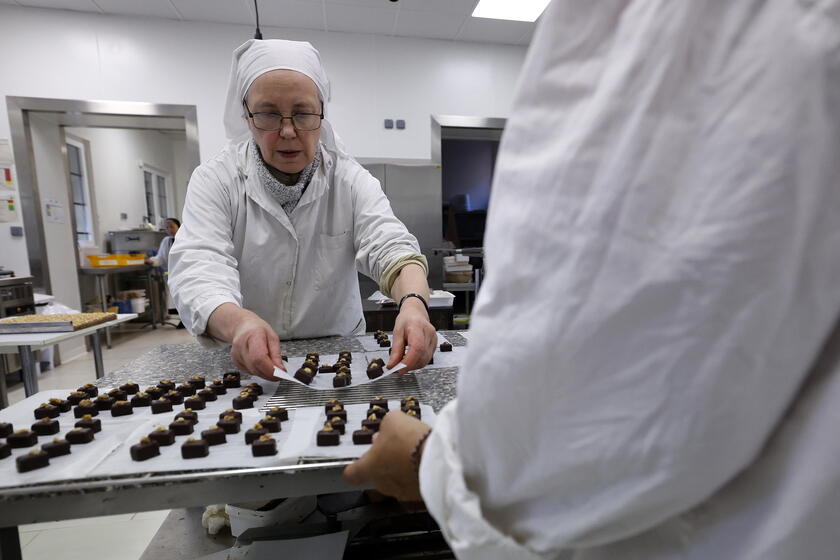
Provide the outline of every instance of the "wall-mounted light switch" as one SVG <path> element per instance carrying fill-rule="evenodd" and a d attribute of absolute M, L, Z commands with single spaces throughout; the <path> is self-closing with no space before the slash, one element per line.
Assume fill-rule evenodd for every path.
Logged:
<path fill-rule="evenodd" d="M 405 129 L 406 125 L 405 120 L 399 119 L 397 120 L 396 121 L 396 128 L 401 130 L 404 129 Z"/>
<path fill-rule="evenodd" d="M 385 119 L 384 122 L 384 127 L 387 129 L 393 129 L 394 125 L 394 121 L 391 119 Z"/>
<path fill-rule="evenodd" d="M 23 237 L 24 234 L 23 227 L 19 226 L 11 226 L 10 228 L 10 232 L 12 237 Z"/>

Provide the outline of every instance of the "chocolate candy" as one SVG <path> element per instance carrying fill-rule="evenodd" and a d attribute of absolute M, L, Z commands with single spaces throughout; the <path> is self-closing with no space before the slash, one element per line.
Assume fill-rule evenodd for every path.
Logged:
<path fill-rule="evenodd" d="M 283 407 L 273 407 L 266 412 L 266 415 L 275 418 L 279 419 L 281 421 L 287 421 L 289 417 L 288 416 L 288 411 Z"/>
<path fill-rule="evenodd" d="M 55 434 L 59 432 L 59 424 L 57 420 L 45 417 L 33 423 L 30 429 L 39 436 Z"/>
<path fill-rule="evenodd" d="M 22 473 L 42 468 L 49 465 L 49 456 L 44 450 L 32 450 L 32 451 L 16 458 L 16 463 L 18 472 Z"/>
<path fill-rule="evenodd" d="M 326 423 L 322 430 L 318 431 L 316 438 L 316 444 L 319 446 L 335 446 L 339 445 L 340 439 L 340 435 L 338 431 L 333 428 L 331 424 Z"/>
<path fill-rule="evenodd" d="M 150 406 L 152 400 L 151 396 L 144 392 L 139 392 L 133 396 L 130 401 L 131 405 L 136 408 Z"/>
<path fill-rule="evenodd" d="M 201 438 L 206 441 L 210 445 L 217 445 L 226 443 L 226 438 L 225 431 L 216 425 L 211 425 L 208 429 L 201 432 Z"/>
<path fill-rule="evenodd" d="M 266 434 L 261 436 L 253 442 L 251 447 L 253 456 L 257 457 L 264 456 L 272 456 L 277 454 L 277 449 L 276 442 L 270 435 Z"/>
<path fill-rule="evenodd" d="M 107 394 L 101 394 L 94 399 L 94 405 L 99 411 L 109 410 L 117 400 L 111 396 Z"/>
<path fill-rule="evenodd" d="M 333 399 L 328 400 L 325 405 L 325 414 L 336 407 L 337 406 L 343 408 L 343 403 L 341 400 L 333 398 Z"/>
<path fill-rule="evenodd" d="M 224 416 L 217 422 L 217 426 L 225 432 L 225 434 L 234 434 L 239 432 L 241 422 L 232 416 Z"/>
<path fill-rule="evenodd" d="M 205 457 L 209 455 L 209 445 L 207 441 L 200 439 L 189 438 L 181 445 L 181 454 L 184 459 L 188 459 Z"/>
<path fill-rule="evenodd" d="M 99 414 L 99 410 L 96 407 L 91 400 L 86 399 L 81 401 L 73 410 L 75 418 L 80 418 L 86 415 L 96 416 Z"/>
<path fill-rule="evenodd" d="M 378 405 L 374 405 L 369 408 L 366 413 L 366 416 L 374 415 L 380 419 L 384 417 L 388 410 Z"/>
<path fill-rule="evenodd" d="M 49 418 L 57 418 L 60 414 L 60 409 L 56 406 L 49 403 L 41 403 L 34 411 L 34 416 L 36 419 Z"/>
<path fill-rule="evenodd" d="M 91 429 L 95 433 L 100 432 L 102 428 L 101 427 L 101 420 L 97 418 L 94 418 L 89 415 L 84 415 L 80 420 L 75 423 L 74 427 L 79 428 L 87 428 Z"/>
<path fill-rule="evenodd" d="M 131 403 L 127 401 L 116 401 L 111 408 L 111 413 L 113 417 L 117 417 L 122 416 L 129 415 L 133 414 L 133 408 Z"/>
<path fill-rule="evenodd" d="M 69 401 L 57 398 L 48 398 L 48 403 L 54 406 L 58 407 L 60 412 L 68 412 L 71 408 L 72 405 Z"/>
<path fill-rule="evenodd" d="M 153 414 L 157 414 L 161 413 L 170 412 L 173 410 L 172 402 L 165 398 L 160 398 L 151 402 L 151 410 Z"/>
<path fill-rule="evenodd" d="M 175 390 L 170 390 L 163 395 L 163 397 L 170 401 L 174 405 L 178 405 L 184 403 L 184 397 L 179 391 Z"/>
<path fill-rule="evenodd" d="M 85 392 L 88 396 L 92 398 L 98 396 L 98 388 L 92 384 L 86 384 L 76 390 L 80 392 Z"/>
<path fill-rule="evenodd" d="M 210 384 L 209 388 L 217 395 L 221 395 L 226 394 L 227 390 L 224 383 L 221 379 L 216 379 Z"/>
<path fill-rule="evenodd" d="M 170 391 L 175 389 L 176 385 L 174 382 L 168 379 L 163 379 L 158 382 L 157 387 L 166 392 Z"/>
<path fill-rule="evenodd" d="M 205 401 L 201 397 L 196 395 L 196 396 L 187 397 L 184 401 L 184 405 L 187 409 L 198 410 L 202 410 L 206 408 Z"/>
<path fill-rule="evenodd" d="M 329 424 L 342 435 L 346 434 L 345 433 L 346 422 L 339 417 L 335 416 L 329 419 Z"/>
<path fill-rule="evenodd" d="M 352 437 L 354 444 L 371 444 L 374 432 L 371 430 L 366 428 L 362 428 L 362 429 L 354 431 Z"/>
<path fill-rule="evenodd" d="M 65 439 L 72 444 L 85 444 L 94 440 L 94 433 L 92 429 L 88 428 L 74 428 L 65 434 Z"/>
<path fill-rule="evenodd" d="M 124 401 L 128 399 L 128 393 L 124 390 L 116 388 L 106 393 L 116 401 Z"/>
<path fill-rule="evenodd" d="M 295 372 L 294 377 L 296 379 L 307 385 L 311 383 L 314 377 L 314 370 L 308 367 L 302 367 Z"/>
<path fill-rule="evenodd" d="M 119 387 L 121 391 L 125 391 L 128 394 L 136 394 L 139 390 L 139 384 L 132 382 L 127 382 Z"/>
<path fill-rule="evenodd" d="M 221 419 L 227 416 L 233 416 L 240 424 L 242 421 L 242 413 L 230 408 L 219 414 L 219 418 Z"/>
<path fill-rule="evenodd" d="M 269 432 L 272 433 L 281 432 L 281 421 L 273 417 L 267 416 L 263 418 L 258 422 Z"/>
<path fill-rule="evenodd" d="M 158 426 L 146 437 L 158 444 L 160 446 L 165 446 L 172 445 L 175 441 L 175 434 L 172 429 L 168 429 L 163 426 Z"/>
<path fill-rule="evenodd" d="M 169 424 L 169 429 L 176 435 L 185 435 L 192 434 L 194 430 L 194 423 L 184 418 L 176 418 L 173 422 Z"/>
<path fill-rule="evenodd" d="M 10 456 L 11 454 L 11 446 L 4 442 L 0 442 L 0 459 L 2 459 Z"/>
<path fill-rule="evenodd" d="M 188 408 L 176 414 L 175 419 L 183 418 L 193 424 L 196 424 L 198 421 L 198 416 L 196 412 L 189 408 Z"/>
<path fill-rule="evenodd" d="M 377 363 L 372 362 L 368 366 L 366 372 L 369 379 L 375 379 L 382 376 L 384 372 L 382 367 Z"/>
<path fill-rule="evenodd" d="M 37 444 L 37 434 L 29 430 L 21 429 L 9 434 L 6 439 L 7 444 L 12 448 L 23 448 L 32 446 Z"/>
<path fill-rule="evenodd" d="M 203 401 L 208 402 L 216 401 L 218 398 L 217 394 L 213 390 L 209 388 L 205 388 L 198 391 L 197 396 L 203 400 Z"/>
<path fill-rule="evenodd" d="M 362 428 L 366 428 L 376 432 L 378 432 L 381 421 L 375 414 L 371 414 L 366 419 L 362 421 Z"/>
<path fill-rule="evenodd" d="M 55 438 L 51 441 L 41 445 L 41 449 L 48 454 L 50 458 L 66 455 L 71 453 L 71 444 L 67 440 Z"/>
<path fill-rule="evenodd" d="M 328 420 L 336 415 L 346 422 L 347 418 L 347 414 L 343 407 L 343 406 L 338 405 L 333 407 L 333 408 L 326 412 L 326 416 Z"/>
<path fill-rule="evenodd" d="M 442 352 L 451 352 L 453 349 L 452 344 L 447 341 L 443 341 L 439 346 L 439 350 Z"/>
<path fill-rule="evenodd" d="M 350 378 L 344 373 L 338 373 L 333 379 L 333 387 L 336 388 L 344 387 L 350 385 Z"/>
<path fill-rule="evenodd" d="M 224 387 L 229 388 L 235 388 L 240 387 L 240 379 L 238 375 L 234 376 L 233 374 L 226 374 L 223 378 Z"/>
<path fill-rule="evenodd" d="M 151 400 L 155 400 L 160 398 L 164 394 L 164 390 L 155 386 L 150 386 L 143 391 L 149 396 Z"/>
<path fill-rule="evenodd" d="M 233 408 L 238 410 L 250 408 L 253 408 L 253 399 L 249 392 L 242 392 L 238 396 L 234 398 L 232 402 Z"/>
<path fill-rule="evenodd" d="M 201 389 L 205 388 L 206 384 L 205 377 L 201 376 L 191 376 L 186 383 L 188 383 L 197 389 Z"/>
<path fill-rule="evenodd" d="M 76 405 L 83 400 L 87 399 L 88 397 L 87 393 L 80 391 L 72 391 L 68 396 L 66 400 L 72 405 Z"/>
<path fill-rule="evenodd" d="M 176 389 L 182 396 L 186 397 L 194 395 L 196 392 L 196 388 L 191 384 L 187 383 L 183 383 L 178 385 Z"/>
<path fill-rule="evenodd" d="M 130 451 L 131 458 L 135 461 L 144 461 L 156 456 L 160 455 L 159 443 L 147 437 L 143 437 L 139 443 L 131 446 Z"/>
<path fill-rule="evenodd" d="M 0 437 L 6 437 L 14 431 L 13 426 L 11 423 L 0 422 Z"/>
<path fill-rule="evenodd" d="M 386 398 L 382 396 L 376 396 L 368 402 L 370 407 L 378 406 L 385 409 L 386 411 L 390 409 L 389 408 L 388 402 Z"/>
<path fill-rule="evenodd" d="M 245 432 L 245 440 L 246 444 L 250 444 L 261 436 L 268 434 L 268 429 L 267 431 L 260 423 L 256 424 L 250 429 Z"/>

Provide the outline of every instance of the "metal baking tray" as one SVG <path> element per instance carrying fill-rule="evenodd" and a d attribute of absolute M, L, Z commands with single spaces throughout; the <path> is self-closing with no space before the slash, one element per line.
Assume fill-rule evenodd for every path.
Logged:
<path fill-rule="evenodd" d="M 74 332 L 74 327 L 71 321 L 42 322 L 20 323 L 0 321 L 0 334 L 46 333 L 67 332 Z"/>
<path fill-rule="evenodd" d="M 286 380 L 281 380 L 274 394 L 270 396 L 260 410 L 265 412 L 272 407 L 280 406 L 288 408 L 295 408 L 309 406 L 323 406 L 329 399 L 336 398 L 347 404 L 357 404 L 366 403 L 375 397 L 382 396 L 388 399 L 398 399 L 408 396 L 414 396 L 424 403 L 424 396 L 420 388 L 414 373 L 399 374 L 395 373 L 366 384 L 331 390 L 317 390 Z"/>

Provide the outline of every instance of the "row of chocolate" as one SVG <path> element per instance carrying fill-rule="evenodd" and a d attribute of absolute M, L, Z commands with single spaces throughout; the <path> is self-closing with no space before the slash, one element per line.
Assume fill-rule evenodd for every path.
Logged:
<path fill-rule="evenodd" d="M 386 348 L 392 346 L 388 336 L 383 330 L 378 330 L 373 333 L 375 339 L 378 343 L 380 347 Z"/>
<path fill-rule="evenodd" d="M 325 412 L 326 420 L 322 429 L 318 431 L 315 443 L 319 446 L 335 446 L 340 444 L 340 436 L 345 435 L 347 418 L 347 413 L 343 403 L 337 399 L 331 399 L 325 405 Z M 353 432 L 352 439 L 354 444 L 368 444 L 372 443 L 373 434 L 378 431 L 382 419 L 389 411 L 388 401 L 385 397 L 377 396 L 369 402 L 369 407 L 359 429 Z M 400 408 L 402 412 L 419 420 L 421 416 L 419 401 L 410 395 L 401 399 Z"/>
<path fill-rule="evenodd" d="M 337 362 L 331 364 L 320 364 L 320 354 L 313 352 L 307 353 L 304 361 L 302 365 L 294 374 L 294 378 L 309 386 L 314 379 L 316 374 L 329 373 L 335 373 L 333 380 L 333 386 L 337 388 L 346 386 L 351 384 L 352 378 L 352 373 L 351 369 L 352 361 L 352 353 L 348 350 L 344 350 L 339 353 Z"/>
<path fill-rule="evenodd" d="M 160 447 L 174 444 L 176 436 L 191 435 L 194 431 L 194 427 L 198 422 L 197 413 L 184 411 L 175 416 L 175 420 L 167 427 L 159 426 L 136 444 L 130 447 L 131 458 L 136 461 L 143 461 L 160 455 Z M 233 409 L 227 409 L 219 414 L 219 420 L 207 429 L 200 432 L 201 438 L 188 438 L 181 446 L 182 459 L 200 458 L 208 456 L 210 446 L 227 443 L 227 435 L 239 433 L 243 414 Z M 281 432 L 281 423 L 288 420 L 288 411 L 282 407 L 275 407 L 266 412 L 266 416 L 244 433 L 245 443 L 251 445 L 253 456 L 269 456 L 277 453 L 276 442 L 269 434 Z"/>

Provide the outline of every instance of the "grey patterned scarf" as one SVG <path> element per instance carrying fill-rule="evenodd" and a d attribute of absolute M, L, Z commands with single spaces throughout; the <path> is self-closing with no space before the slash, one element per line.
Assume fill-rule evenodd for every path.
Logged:
<path fill-rule="evenodd" d="M 260 154 L 259 149 L 251 139 L 253 149 L 252 153 L 256 163 L 259 178 L 262 185 L 281 205 L 288 216 L 296 207 L 311 179 L 321 162 L 321 155 L 319 148 L 312 162 L 301 171 L 297 182 L 293 185 L 286 185 L 275 177 L 268 168 Z"/>

